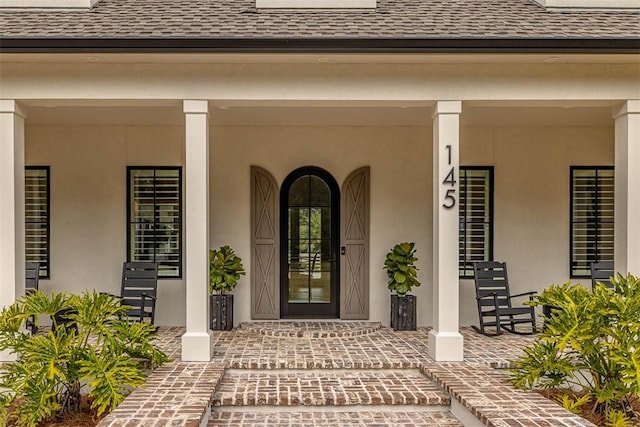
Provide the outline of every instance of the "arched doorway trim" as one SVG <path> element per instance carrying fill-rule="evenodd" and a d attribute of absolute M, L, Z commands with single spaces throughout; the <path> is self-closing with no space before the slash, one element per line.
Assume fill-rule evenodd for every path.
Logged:
<path fill-rule="evenodd" d="M 288 175 L 283 182 L 280 193 L 280 313 L 283 318 L 292 317 L 296 318 L 305 317 L 339 317 L 340 249 L 340 193 L 338 184 L 331 174 L 325 170 L 314 166 L 305 166 L 295 170 Z"/>

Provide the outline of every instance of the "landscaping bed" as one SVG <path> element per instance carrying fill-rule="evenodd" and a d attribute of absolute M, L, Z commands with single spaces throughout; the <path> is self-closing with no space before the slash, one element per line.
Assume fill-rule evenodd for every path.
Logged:
<path fill-rule="evenodd" d="M 532 305 L 551 306 L 555 308 L 545 320 L 545 329 L 532 345 L 523 349 L 524 355 L 514 362 L 511 380 L 516 387 L 535 390 L 561 404 L 564 408 L 585 418 L 600 426 L 615 427 L 640 426 L 640 411 L 638 407 L 640 360 L 640 279 L 630 274 L 625 276 L 618 274 L 610 282 L 610 287 L 599 282 L 590 292 L 586 287 L 568 282 L 562 285 L 552 285 L 533 300 Z"/>
<path fill-rule="evenodd" d="M 580 399 L 584 394 L 577 393 L 567 389 L 544 389 L 537 392 L 544 397 L 555 402 L 562 406 L 563 396 L 568 395 L 574 400 Z M 602 414 L 595 414 L 592 410 L 593 404 L 588 403 L 576 410 L 576 414 L 600 427 L 608 427 L 606 417 Z M 636 414 L 638 414 L 634 420 L 630 420 L 630 424 L 634 426 L 640 425 L 640 400 L 636 394 L 630 401 L 631 406 Z"/>

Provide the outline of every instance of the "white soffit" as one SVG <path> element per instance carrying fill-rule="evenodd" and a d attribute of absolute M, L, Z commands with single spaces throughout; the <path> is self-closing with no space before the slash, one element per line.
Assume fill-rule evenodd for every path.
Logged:
<path fill-rule="evenodd" d="M 549 10 L 570 10 L 574 9 L 595 10 L 635 10 L 640 11 L 640 0 L 532 0 Z"/>
<path fill-rule="evenodd" d="M 67 9 L 88 9 L 96 5 L 100 0 L 0 0 L 0 8 L 21 9 L 35 9 L 39 10 L 44 9 L 60 10 Z"/>
<path fill-rule="evenodd" d="M 376 8 L 376 0 L 256 0 L 256 8 L 271 9 L 372 9 Z"/>

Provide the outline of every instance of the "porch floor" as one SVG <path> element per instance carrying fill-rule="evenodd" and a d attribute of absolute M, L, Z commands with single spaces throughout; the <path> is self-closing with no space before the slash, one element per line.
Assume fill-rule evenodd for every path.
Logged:
<path fill-rule="evenodd" d="M 466 327 L 461 330 L 465 341 L 464 362 L 435 363 L 427 354 L 428 328 L 398 332 L 374 322 L 250 322 L 228 332 L 214 332 L 214 353 L 211 362 L 180 362 L 180 345 L 184 327 L 160 327 L 157 343 L 174 361 L 158 369 L 151 374 L 144 389 L 136 390 L 115 410 L 100 422 L 99 427 L 170 426 L 200 427 L 229 426 L 369 426 L 373 425 L 450 426 L 473 425 L 504 426 L 589 426 L 593 425 L 537 394 L 512 388 L 506 380 L 510 361 L 517 357 L 533 337 L 507 334 L 497 337 L 485 337 Z"/>

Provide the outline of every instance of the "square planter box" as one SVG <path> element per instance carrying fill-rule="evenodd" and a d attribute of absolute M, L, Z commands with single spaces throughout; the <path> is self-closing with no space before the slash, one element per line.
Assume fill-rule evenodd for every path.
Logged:
<path fill-rule="evenodd" d="M 210 328 L 213 330 L 224 330 L 228 331 L 233 329 L 233 295 L 228 295 L 210 295 L 210 301 L 211 323 Z"/>
<path fill-rule="evenodd" d="M 416 297 L 413 295 L 407 295 L 404 297 L 399 297 L 395 294 L 391 296 L 391 327 L 395 330 L 417 330 L 416 309 Z"/>
<path fill-rule="evenodd" d="M 50 316 L 52 321 L 52 330 L 55 331 L 59 327 L 63 327 L 68 328 L 72 330 L 77 334 L 79 330 L 77 323 L 70 319 L 69 319 L 68 315 L 73 314 L 78 314 L 75 309 L 64 309 L 57 311 L 54 315 Z"/>

